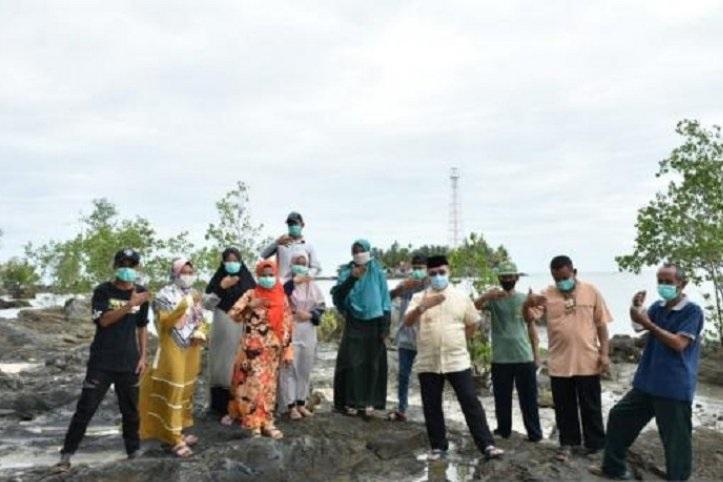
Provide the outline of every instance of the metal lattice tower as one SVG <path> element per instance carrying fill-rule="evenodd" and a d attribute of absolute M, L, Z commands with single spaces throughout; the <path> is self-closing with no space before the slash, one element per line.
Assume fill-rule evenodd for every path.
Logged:
<path fill-rule="evenodd" d="M 449 209 L 449 225 L 450 247 L 457 247 L 461 240 L 460 236 L 461 230 L 460 205 L 458 190 L 460 176 L 459 169 L 455 167 L 452 167 L 450 172 L 451 190 L 451 199 Z"/>

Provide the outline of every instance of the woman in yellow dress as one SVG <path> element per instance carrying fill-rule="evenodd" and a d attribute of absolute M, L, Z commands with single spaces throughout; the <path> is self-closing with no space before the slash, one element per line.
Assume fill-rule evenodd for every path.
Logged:
<path fill-rule="evenodd" d="M 140 439 L 156 439 L 168 445 L 177 456 L 184 458 L 194 454 L 189 447 L 198 443 L 198 437 L 182 432 L 193 425 L 193 397 L 200 368 L 200 351 L 205 339 L 207 327 L 203 317 L 202 296 L 192 287 L 196 279 L 193 265 L 188 259 L 180 258 L 172 262 L 172 283 L 159 291 L 153 303 L 159 344 L 152 366 L 146 371 L 141 382 L 139 399 Z"/>
<path fill-rule="evenodd" d="M 274 426 L 279 369 L 281 365 L 293 363 L 293 349 L 291 345 L 293 320 L 290 306 L 279 278 L 275 263 L 268 261 L 260 261 L 256 267 L 257 285 L 255 289 L 247 291 L 234 305 L 228 313 L 233 320 L 244 323 L 244 333 L 236 356 L 231 384 L 231 400 L 229 404 L 229 414 L 221 421 L 228 426 L 235 420 L 251 431 L 253 436 L 263 435 L 279 440 L 284 434 Z"/>

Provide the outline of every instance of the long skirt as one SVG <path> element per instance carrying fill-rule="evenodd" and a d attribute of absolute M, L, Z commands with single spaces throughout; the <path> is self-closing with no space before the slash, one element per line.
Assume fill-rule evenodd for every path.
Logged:
<path fill-rule="evenodd" d="M 305 402 L 309 396 L 311 375 L 316 355 L 317 341 L 316 327 L 312 323 L 307 322 L 295 322 L 292 337 L 292 343 L 294 356 L 293 365 L 282 367 L 280 371 L 278 402 L 280 411 L 285 411 L 288 406 L 297 402 Z"/>
<path fill-rule="evenodd" d="M 209 341 L 208 364 L 210 395 L 210 410 L 220 415 L 226 415 L 230 394 L 229 389 L 231 382 L 235 357 L 243 331 L 243 324 L 234 322 L 222 309 L 215 309 Z"/>
<path fill-rule="evenodd" d="M 245 428 L 253 430 L 271 428 L 274 424 L 279 372 L 284 350 L 277 346 L 250 349 L 242 346 L 236 358 L 234 365 L 234 374 L 231 389 L 232 398 L 229 402 L 228 412 L 231 417 L 239 422 Z"/>
<path fill-rule="evenodd" d="M 342 410 L 347 407 L 358 409 L 363 409 L 370 407 L 380 410 L 384 410 L 386 403 L 387 379 L 387 360 L 386 347 L 383 341 L 385 322 L 383 318 L 368 320 L 357 320 L 353 318 L 347 318 L 344 331 L 337 356 L 334 378 L 334 405 L 337 410 Z"/>

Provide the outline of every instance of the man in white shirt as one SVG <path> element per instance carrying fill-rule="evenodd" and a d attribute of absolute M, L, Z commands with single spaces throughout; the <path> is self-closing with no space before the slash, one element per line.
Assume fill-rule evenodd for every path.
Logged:
<path fill-rule="evenodd" d="M 429 280 L 429 287 L 412 298 L 405 316 L 405 324 L 411 326 L 418 323 L 416 368 L 419 376 L 425 422 L 431 447 L 430 459 L 436 459 L 444 456 L 448 449 L 445 423 L 442 408 L 442 398 L 445 379 L 452 385 L 465 417 L 470 432 L 477 446 L 486 458 L 498 458 L 505 452 L 497 448 L 488 426 L 484 410 L 477 396 L 471 370 L 471 361 L 465 340 L 474 333 L 479 321 L 479 315 L 471 298 L 464 293 L 449 285 L 449 266 L 445 256 L 432 256 L 427 259 L 427 272 Z"/>
<path fill-rule="evenodd" d="M 292 260 L 298 256 L 303 255 L 307 258 L 309 270 L 308 276 L 315 277 L 321 272 L 321 266 L 313 245 L 306 240 L 303 235 L 303 231 L 305 224 L 302 215 L 297 212 L 291 212 L 287 217 L 286 223 L 288 228 L 287 233 L 282 235 L 263 250 L 260 255 L 261 258 L 266 259 L 276 255 L 279 275 L 281 279 L 285 282 L 292 278 Z"/>

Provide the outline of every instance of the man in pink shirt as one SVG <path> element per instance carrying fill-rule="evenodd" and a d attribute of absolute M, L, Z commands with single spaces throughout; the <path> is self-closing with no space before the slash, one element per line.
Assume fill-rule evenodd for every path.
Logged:
<path fill-rule="evenodd" d="M 562 462 L 569 458 L 574 448 L 584 443 L 587 454 L 597 453 L 603 448 L 605 435 L 601 407 L 601 394 L 600 375 L 608 370 L 610 363 L 608 355 L 608 335 L 607 324 L 613 320 L 604 300 L 596 287 L 589 283 L 579 280 L 571 259 L 566 256 L 557 256 L 550 262 L 551 273 L 555 283 L 538 295 L 530 293 L 523 307 L 523 314 L 528 321 L 541 314 L 546 321 L 548 336 L 548 366 L 561 448 L 556 458 Z M 582 438 L 580 427 L 582 421 Z"/>

